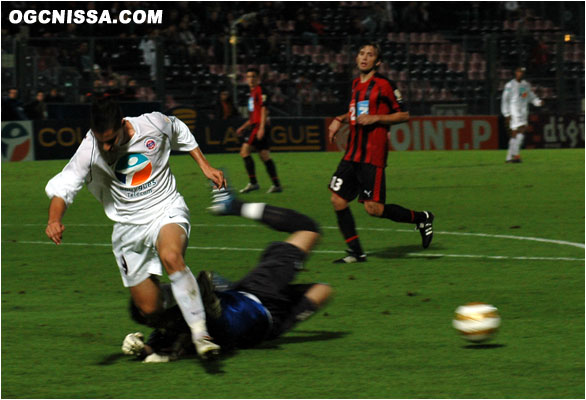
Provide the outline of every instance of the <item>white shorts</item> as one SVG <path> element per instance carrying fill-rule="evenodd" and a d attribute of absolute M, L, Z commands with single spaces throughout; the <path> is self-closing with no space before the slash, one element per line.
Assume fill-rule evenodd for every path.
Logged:
<path fill-rule="evenodd" d="M 511 115 L 510 120 L 510 130 L 514 130 L 522 126 L 526 126 L 528 123 L 528 119 L 527 115 Z"/>
<path fill-rule="evenodd" d="M 156 218 L 148 224 L 140 225 L 120 223 L 115 223 L 112 234 L 112 242 L 113 250 L 120 272 L 124 287 L 134 287 L 153 275 L 162 276 L 163 267 L 156 249 L 156 242 L 162 226 L 173 223 L 183 227 L 189 239 L 190 231 L 190 214 L 183 198 L 180 196 Z"/>

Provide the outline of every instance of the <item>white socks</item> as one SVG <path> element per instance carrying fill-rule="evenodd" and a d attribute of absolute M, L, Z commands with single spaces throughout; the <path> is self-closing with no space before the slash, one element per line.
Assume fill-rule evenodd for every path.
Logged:
<path fill-rule="evenodd" d="M 512 158 L 519 155 L 520 149 L 523 143 L 524 138 L 524 134 L 520 133 L 518 133 L 514 138 L 512 137 L 510 138 L 508 146 L 508 150 L 506 158 L 507 161 L 514 159 Z"/>
<path fill-rule="evenodd" d="M 519 155 L 520 150 L 523 143 L 524 138 L 524 134 L 520 133 L 519 132 L 516 136 L 516 148 L 515 146 L 516 153 L 512 155 Z"/>
<path fill-rule="evenodd" d="M 169 275 L 172 291 L 174 296 L 186 322 L 192 331 L 192 339 L 195 340 L 203 336 L 209 336 L 207 329 L 205 318 L 205 312 L 198 284 L 194 276 L 187 266 L 185 270 L 179 271 Z"/>
<path fill-rule="evenodd" d="M 512 138 L 512 136 L 509 140 L 508 147 L 507 155 L 506 157 L 506 161 L 508 161 L 512 160 L 513 156 L 513 148 L 516 141 L 516 138 Z"/>
<path fill-rule="evenodd" d="M 260 221 L 262 218 L 263 214 L 266 204 L 264 203 L 243 203 L 241 211 L 241 216 L 250 219 Z"/>

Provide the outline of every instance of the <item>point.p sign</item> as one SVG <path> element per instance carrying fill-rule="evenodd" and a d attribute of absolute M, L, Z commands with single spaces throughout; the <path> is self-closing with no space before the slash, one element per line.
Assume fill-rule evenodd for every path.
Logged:
<path fill-rule="evenodd" d="M 34 160 L 34 151 L 32 129 L 32 121 L 10 121 L 1 123 L 1 158 L 2 162 L 15 161 L 30 161 Z"/>
<path fill-rule="evenodd" d="M 390 129 L 389 142 L 391 150 L 475 150 L 498 149 L 498 116 L 424 116 L 411 118 L 408 123 L 393 125 Z"/>

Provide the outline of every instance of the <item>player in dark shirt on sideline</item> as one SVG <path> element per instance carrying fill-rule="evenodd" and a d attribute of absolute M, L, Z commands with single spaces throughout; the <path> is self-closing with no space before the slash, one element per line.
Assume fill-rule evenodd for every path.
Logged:
<path fill-rule="evenodd" d="M 267 171 L 272 181 L 272 186 L 268 189 L 267 193 L 273 193 L 282 192 L 282 188 L 277 173 L 275 164 L 270 156 L 268 132 L 266 132 L 266 128 L 268 116 L 268 111 L 267 107 L 269 100 L 267 93 L 259 84 L 260 81 L 259 70 L 255 68 L 248 68 L 246 78 L 251 91 L 248 102 L 249 118 L 236 132 L 242 139 L 242 143 L 240 154 L 243 159 L 250 181 L 239 193 L 246 193 L 260 189 L 256 176 L 254 162 L 251 156 L 252 146 L 254 146 L 259 153 L 260 158 L 264 163 Z M 246 130 L 247 134 L 243 134 Z"/>
<path fill-rule="evenodd" d="M 422 244 L 425 249 L 430 245 L 433 235 L 432 224 L 435 216 L 428 211 L 416 212 L 395 204 L 385 204 L 386 195 L 385 172 L 388 150 L 388 133 L 389 125 L 408 121 L 409 114 L 404 107 L 401 94 L 392 82 L 376 72 L 377 67 L 381 64 L 381 50 L 379 44 L 367 43 L 360 46 L 356 61 L 360 74 L 352 83 L 352 95 L 348 112 L 334 118 L 329 127 L 329 140 L 333 141 L 342 123 L 350 123 L 350 131 L 346 151 L 330 181 L 329 188 L 332 193 L 331 200 L 336 214 L 339 227 L 348 246 L 347 255 L 334 263 L 350 263 L 366 261 L 366 255 L 361 247 L 354 220 L 348 204 L 358 196 L 358 201 L 364 204 L 365 209 L 369 215 L 399 222 L 416 224 L 422 236 Z"/>
<path fill-rule="evenodd" d="M 197 278 L 206 312 L 206 320 L 209 331 L 215 343 L 219 343 L 223 349 L 252 347 L 266 340 L 275 339 L 293 327 L 296 323 L 307 319 L 328 300 L 332 291 L 330 286 L 322 283 L 300 284 L 291 284 L 320 235 L 317 223 L 308 217 L 293 210 L 273 206 L 263 203 L 244 203 L 235 198 L 228 189 L 214 189 L 211 212 L 218 215 L 237 215 L 264 223 L 274 230 L 292 233 L 285 241 L 272 243 L 265 249 L 257 266 L 242 279 L 234 284 L 226 283 L 224 288 L 214 287 L 213 273 L 202 271 Z M 162 301 L 167 307 L 165 328 L 155 330 L 146 344 L 142 333 L 138 332 L 127 335 L 122 346 L 124 354 L 143 356 L 146 362 L 168 362 L 191 348 L 187 327 L 177 306 L 172 305 L 172 294 L 167 289 Z M 134 320 L 142 324 L 146 323 L 131 302 L 131 314 Z"/>

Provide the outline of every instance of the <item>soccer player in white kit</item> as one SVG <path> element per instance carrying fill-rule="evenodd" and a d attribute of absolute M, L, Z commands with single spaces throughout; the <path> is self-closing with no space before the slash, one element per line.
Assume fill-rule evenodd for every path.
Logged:
<path fill-rule="evenodd" d="M 192 333 L 192 339 L 199 355 L 203 358 L 218 354 L 220 349 L 208 335 L 200 290 L 196 280 L 184 261 L 190 230 L 190 213 L 183 198 L 176 189 L 176 182 L 169 165 L 170 150 L 189 152 L 206 177 L 219 187 L 225 187 L 226 183 L 222 171 L 213 168 L 205 158 L 189 128 L 180 120 L 155 112 L 132 118 L 123 118 L 119 105 L 112 98 L 96 100 L 92 106 L 91 127 L 77 151 L 63 170 L 49 181 L 45 190 L 51 200 L 46 235 L 59 246 L 65 228 L 61 221 L 65 212 L 85 182 L 91 193 L 101 202 L 108 217 L 115 222 L 112 235 L 113 250 L 125 287 L 129 288 L 134 303 L 153 326 L 161 326 L 165 322 L 160 320 L 164 309 L 173 305 L 170 298 L 174 297 Z M 160 289 L 158 277 L 162 275 L 163 266 L 169 277 L 173 296 L 166 295 Z"/>
<path fill-rule="evenodd" d="M 511 137 L 509 141 L 506 163 L 520 163 L 521 159 L 519 155 L 520 150 L 528 124 L 528 107 L 530 103 L 537 107 L 541 106 L 542 102 L 531 89 L 531 85 L 524 79 L 525 68 L 519 66 L 515 71 L 515 78 L 511 80 L 505 85 L 501 102 L 501 111 L 505 118 L 505 124 L 510 130 Z"/>

